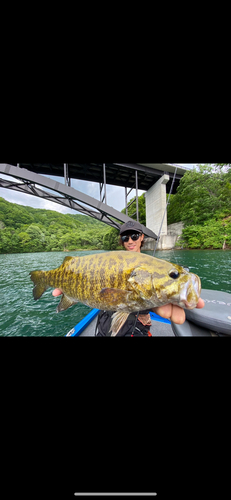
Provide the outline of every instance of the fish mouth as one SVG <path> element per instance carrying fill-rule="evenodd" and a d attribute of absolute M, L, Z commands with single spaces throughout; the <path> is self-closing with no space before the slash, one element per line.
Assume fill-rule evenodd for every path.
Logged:
<path fill-rule="evenodd" d="M 193 309 L 195 308 L 197 304 L 199 299 L 198 300 L 193 302 L 194 303 L 190 302 L 186 301 L 188 300 L 182 301 L 183 306 L 181 306 L 185 309 L 189 309 L 187 310 Z"/>
<path fill-rule="evenodd" d="M 179 305 L 185 309 L 194 309 L 197 305 L 200 297 L 201 289 L 201 283 L 200 278 L 196 275 L 192 274 L 189 281 L 185 285 L 182 291 L 181 292 L 180 299 L 180 303 Z"/>

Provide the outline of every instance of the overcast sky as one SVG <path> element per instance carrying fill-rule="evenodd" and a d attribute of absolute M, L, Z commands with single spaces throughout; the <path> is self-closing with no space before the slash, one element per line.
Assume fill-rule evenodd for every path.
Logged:
<path fill-rule="evenodd" d="M 29 195 L 8 189 L 0 188 L 0 197 L 1 197 L 10 202 L 33 207 L 54 210 L 63 213 L 77 213 L 77 212 L 61 206 L 61 205 L 44 200 L 44 199 Z M 120 211 L 125 207 L 125 192 L 124 187 L 119 187 L 107 185 L 107 204 Z M 98 200 L 100 199 L 99 188 L 99 184 L 95 183 L 72 179 L 71 182 L 72 187 Z M 197 164 L 179 164 L 179 165 L 192 168 Z M 12 180 L 12 177 L 5 176 L 0 173 L 0 177 L 5 179 Z M 135 189 L 130 193 L 129 199 L 135 196 Z M 57 178 L 51 177 L 59 182 L 65 182 L 59 177 Z M 140 196 L 144 191 L 139 191 Z"/>

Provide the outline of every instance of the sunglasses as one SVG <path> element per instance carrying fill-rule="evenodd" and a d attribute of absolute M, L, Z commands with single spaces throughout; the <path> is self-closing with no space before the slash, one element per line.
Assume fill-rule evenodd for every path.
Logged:
<path fill-rule="evenodd" d="M 140 233 L 135 233 L 137 234 L 127 235 L 121 236 L 122 242 L 128 242 L 130 237 L 133 241 L 137 241 L 141 235 Z"/>

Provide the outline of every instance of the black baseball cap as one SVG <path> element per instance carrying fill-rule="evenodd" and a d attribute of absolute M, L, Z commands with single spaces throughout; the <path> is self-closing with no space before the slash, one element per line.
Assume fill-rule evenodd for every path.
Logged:
<path fill-rule="evenodd" d="M 129 221 L 127 222 L 121 226 L 120 231 L 120 235 L 128 231 L 134 231 L 138 232 L 142 234 L 143 232 L 143 231 L 142 227 L 140 223 L 136 221 Z"/>

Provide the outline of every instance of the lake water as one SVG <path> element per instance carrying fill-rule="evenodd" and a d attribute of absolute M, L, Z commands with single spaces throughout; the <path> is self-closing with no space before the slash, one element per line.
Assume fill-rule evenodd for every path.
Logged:
<path fill-rule="evenodd" d="M 52 297 L 52 290 L 48 289 L 39 301 L 34 301 L 32 293 L 33 285 L 28 274 L 33 270 L 50 270 L 60 266 L 66 254 L 62 252 L 35 253 L 0 255 L 0 336 L 63 336 L 75 326 L 91 309 L 81 304 L 76 305 L 64 312 L 57 314 L 56 307 L 60 299 Z M 202 288 L 214 289 L 231 293 L 231 251 L 216 250 L 212 251 L 206 250 L 174 250 L 168 251 L 156 252 L 156 257 L 189 267 L 190 271 L 199 275 L 202 282 Z M 103 252 L 89 251 L 83 252 L 70 252 L 74 257 Z M 146 253 L 152 255 L 152 251 Z"/>

